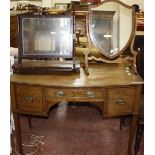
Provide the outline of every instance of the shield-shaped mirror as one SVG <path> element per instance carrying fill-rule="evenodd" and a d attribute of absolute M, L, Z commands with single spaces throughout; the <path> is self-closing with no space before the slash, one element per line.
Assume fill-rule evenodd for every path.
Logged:
<path fill-rule="evenodd" d="M 134 23 L 135 25 L 134 19 L 134 15 L 132 9 L 132 7 L 125 4 L 119 1 L 112 0 L 108 0 L 104 1 L 98 5 L 89 8 L 89 32 L 90 38 L 94 46 L 105 56 L 109 58 L 114 58 L 121 54 L 126 48 L 129 44 L 133 36 L 134 32 Z"/>

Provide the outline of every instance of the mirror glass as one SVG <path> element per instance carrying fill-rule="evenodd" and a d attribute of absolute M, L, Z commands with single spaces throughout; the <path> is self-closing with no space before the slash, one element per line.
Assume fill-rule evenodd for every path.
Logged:
<path fill-rule="evenodd" d="M 22 19 L 22 39 L 23 55 L 45 55 L 56 56 L 60 57 L 61 56 L 66 57 L 70 57 L 72 56 L 73 46 L 73 42 L 71 24 L 72 26 L 71 18 L 64 17 L 64 18 L 53 17 L 43 18 L 39 17 L 31 18 L 27 18 L 27 17 Z"/>
<path fill-rule="evenodd" d="M 106 3 L 102 3 L 96 7 L 94 7 L 90 8 L 89 21 L 89 30 L 90 38 L 94 46 L 104 55 L 110 58 L 113 58 L 119 54 L 123 48 L 127 45 L 132 33 L 132 20 L 133 22 L 132 15 L 132 7 L 126 7 L 120 3 L 114 2 L 104 2 Z"/>

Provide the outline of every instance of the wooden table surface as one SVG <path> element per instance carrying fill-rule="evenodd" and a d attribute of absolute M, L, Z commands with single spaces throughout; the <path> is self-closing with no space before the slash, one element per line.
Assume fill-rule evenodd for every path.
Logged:
<path fill-rule="evenodd" d="M 63 73 L 54 73 L 51 75 L 30 75 L 16 74 L 12 74 L 10 78 L 11 82 L 21 83 L 37 85 L 51 86 L 76 87 L 98 87 L 109 86 L 132 85 L 143 84 L 143 80 L 138 74 L 136 75 L 132 70 L 128 69 L 125 65 L 117 64 L 107 64 L 99 63 L 97 64 L 91 64 L 89 67 L 89 75 L 85 75 L 83 68 L 80 68 L 80 73 L 72 73 L 66 72 L 65 74 Z"/>

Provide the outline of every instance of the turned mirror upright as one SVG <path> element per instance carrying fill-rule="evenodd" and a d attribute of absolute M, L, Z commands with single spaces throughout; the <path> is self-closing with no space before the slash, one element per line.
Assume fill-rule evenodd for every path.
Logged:
<path fill-rule="evenodd" d="M 136 71 L 136 57 L 137 53 L 133 49 L 133 44 L 135 36 L 136 24 L 136 15 L 134 11 L 132 6 L 129 6 L 120 1 L 112 0 L 106 0 L 96 5 L 90 6 L 89 9 L 87 17 L 88 23 L 87 31 L 88 37 L 88 49 L 85 53 L 85 67 L 87 73 L 88 71 L 88 61 L 91 60 L 99 61 L 109 63 L 120 63 L 124 60 L 130 60 L 131 62 L 130 64 L 133 68 L 135 73 Z M 95 54 L 98 53 L 100 54 Z"/>

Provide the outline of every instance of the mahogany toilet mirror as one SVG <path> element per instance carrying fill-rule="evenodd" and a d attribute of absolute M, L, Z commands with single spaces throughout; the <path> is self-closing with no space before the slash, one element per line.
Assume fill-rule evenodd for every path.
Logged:
<path fill-rule="evenodd" d="M 137 72 L 136 69 L 136 58 L 137 52 L 133 50 L 133 45 L 135 36 L 136 24 L 136 15 L 132 6 L 127 5 L 120 1 L 112 0 L 106 0 L 96 5 L 90 6 L 89 9 L 87 16 L 87 22 L 88 46 L 88 50 L 84 52 L 85 56 L 85 70 L 87 74 L 88 72 L 88 61 L 93 60 L 108 63 L 121 63 L 126 60 L 130 60 L 135 73 Z"/>

